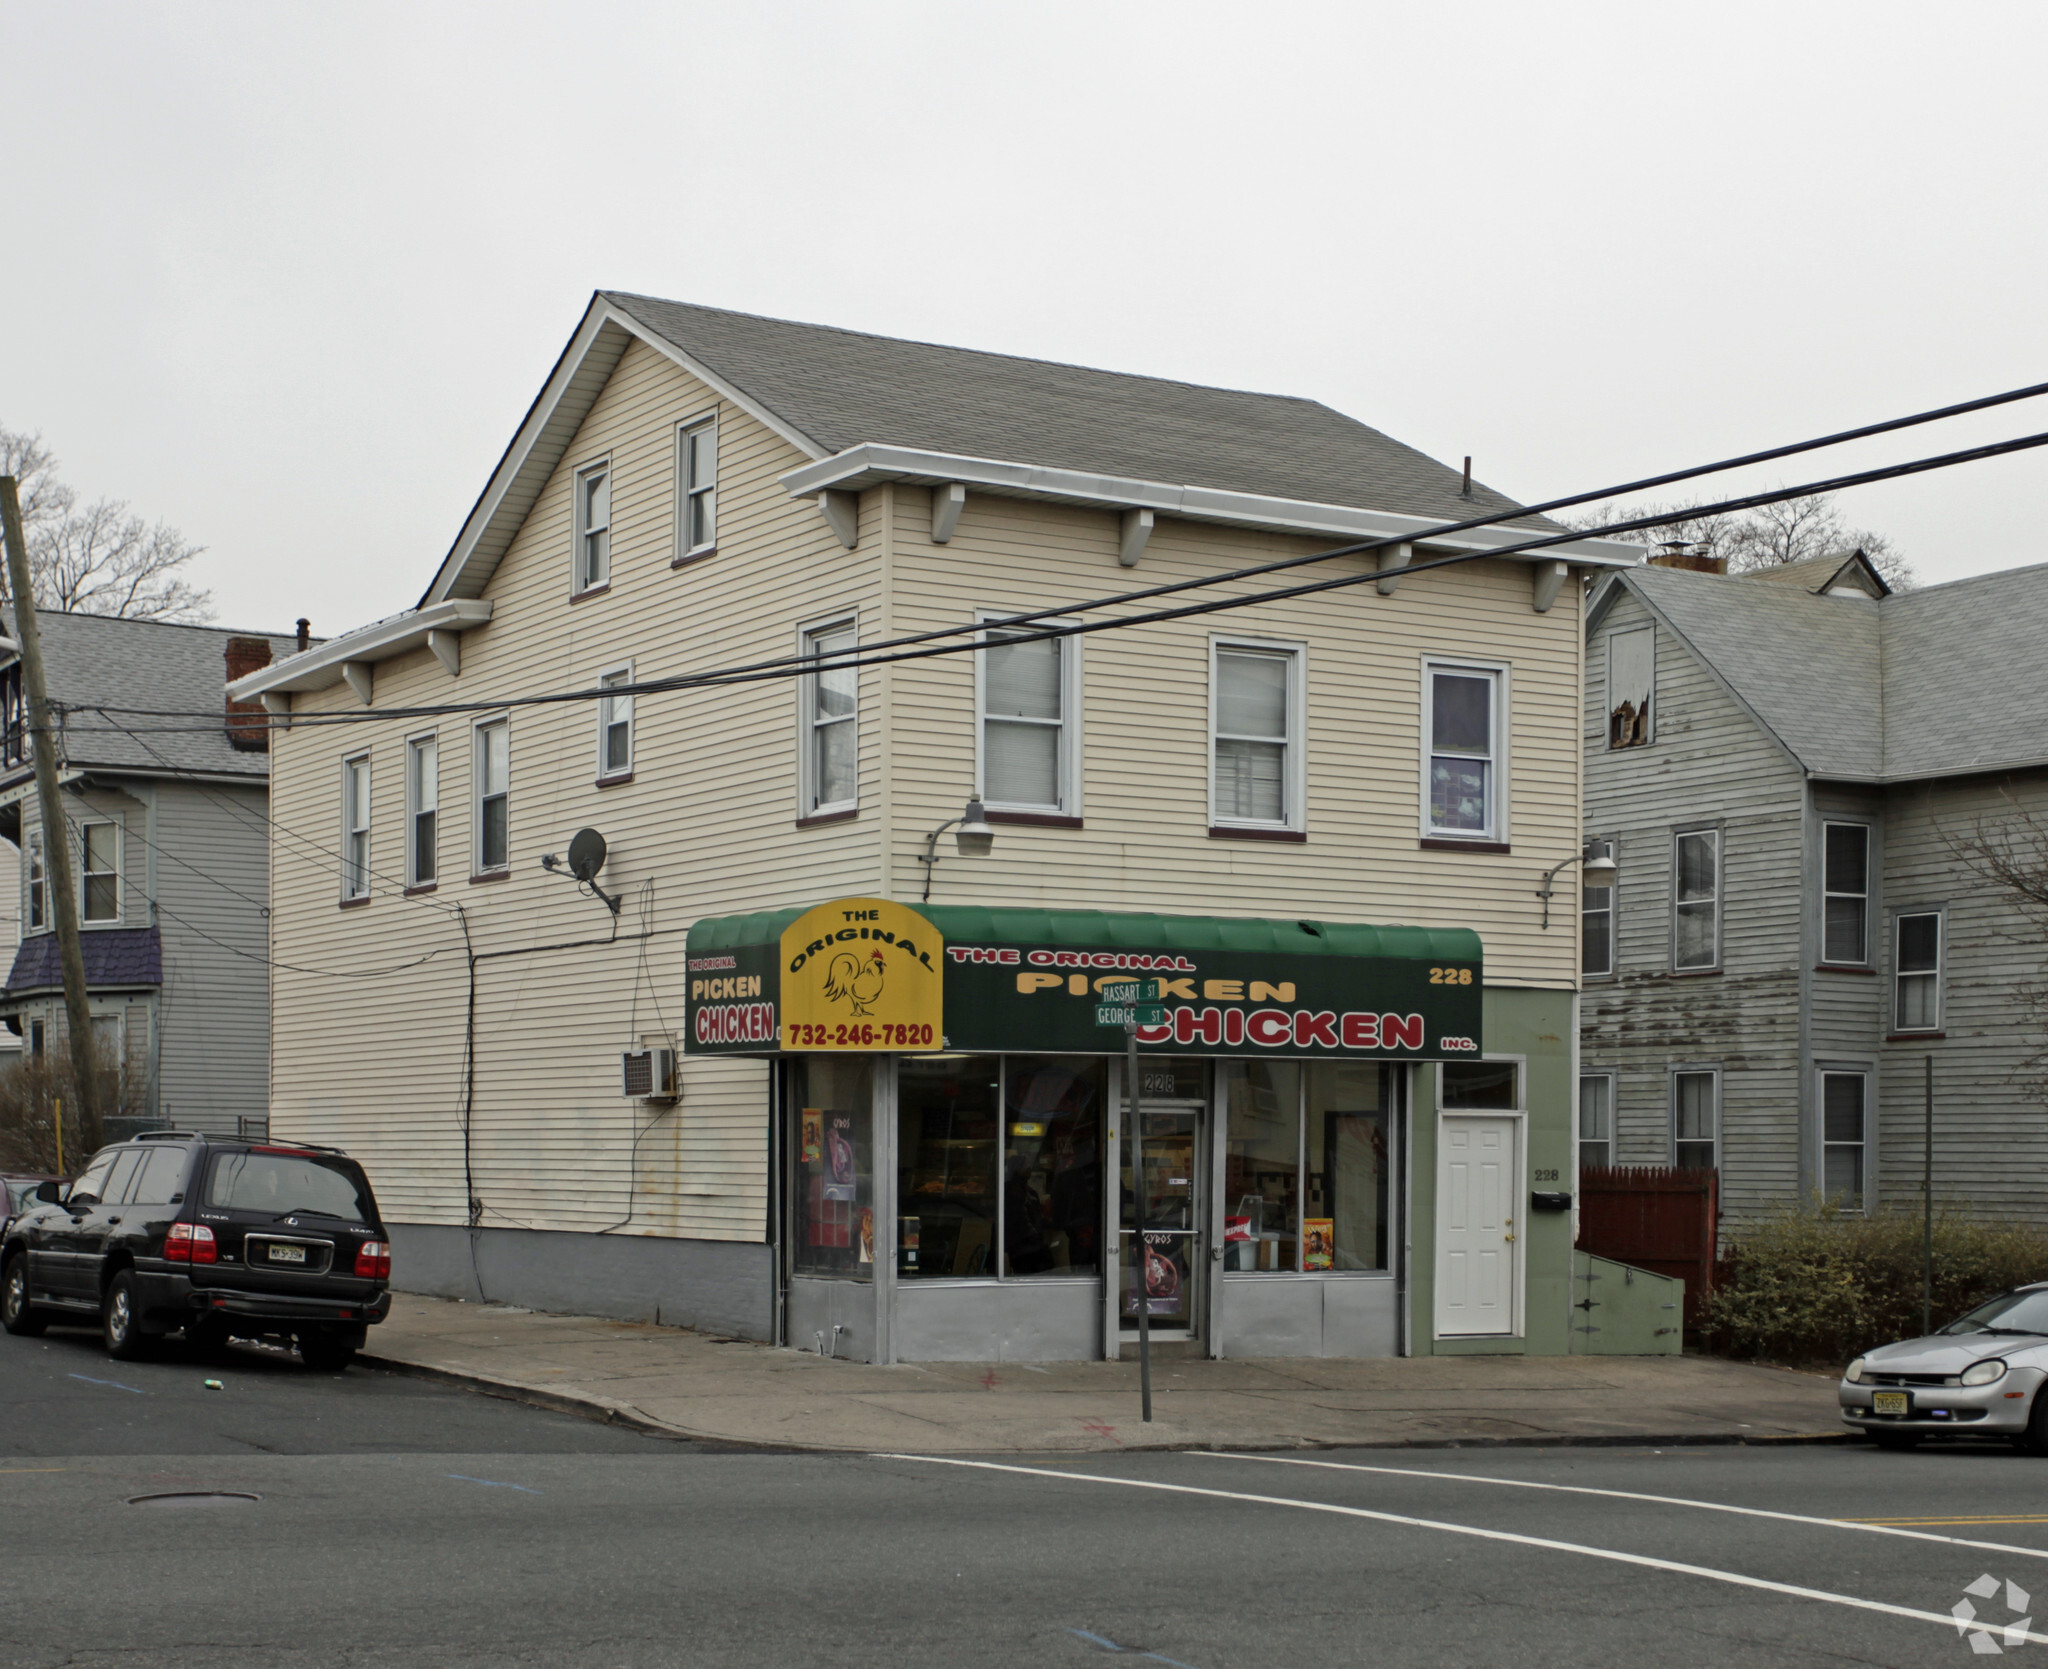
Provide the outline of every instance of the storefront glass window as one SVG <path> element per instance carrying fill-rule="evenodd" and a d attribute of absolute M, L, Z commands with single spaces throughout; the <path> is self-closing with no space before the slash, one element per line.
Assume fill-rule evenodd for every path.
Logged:
<path fill-rule="evenodd" d="M 1007 1059 L 1002 1236 L 1004 1277 L 1093 1276 L 1099 1274 L 1102 1213 L 1101 1124 L 1106 1091 L 1106 1062 L 1096 1058 L 1015 1056 Z"/>
<path fill-rule="evenodd" d="M 897 1273 L 903 1279 L 991 1276 L 995 1273 L 998 1196 L 1000 1056 L 947 1056 L 898 1060 L 898 1196 Z"/>
<path fill-rule="evenodd" d="M 1295 1271 L 1301 1268 L 1301 1141 L 1300 1066 L 1294 1062 L 1230 1061 L 1224 1067 L 1228 1127 L 1225 1163 L 1225 1271 Z"/>
<path fill-rule="evenodd" d="M 872 1278 L 876 1253 L 872 1164 L 872 1062 L 858 1057 L 819 1056 L 799 1058 L 792 1066 L 792 1099 L 796 1115 L 792 1160 L 796 1180 L 792 1264 L 793 1272 Z"/>
<path fill-rule="evenodd" d="M 1381 1271 L 1389 1268 L 1389 1188 L 1390 1166 L 1387 1069 L 1369 1062 L 1312 1063 L 1308 1083 L 1308 1205 L 1305 1223 L 1305 1267 L 1310 1270 Z"/>

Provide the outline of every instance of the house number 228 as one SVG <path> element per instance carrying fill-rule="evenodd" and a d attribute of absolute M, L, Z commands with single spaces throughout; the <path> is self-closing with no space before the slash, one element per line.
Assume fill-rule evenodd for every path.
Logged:
<path fill-rule="evenodd" d="M 1436 985 L 1469 985 L 1473 983 L 1473 971 L 1469 968 L 1432 967 L 1429 971 L 1429 983 Z"/>

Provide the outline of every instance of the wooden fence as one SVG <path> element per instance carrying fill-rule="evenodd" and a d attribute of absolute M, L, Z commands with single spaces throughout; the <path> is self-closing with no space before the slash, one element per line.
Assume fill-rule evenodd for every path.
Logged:
<path fill-rule="evenodd" d="M 1684 1323 L 1688 1342 L 1699 1338 L 1705 1302 L 1712 1292 L 1718 1233 L 1718 1172 L 1711 1170 L 1624 1166 L 1582 1168 L 1579 1174 L 1579 1248 L 1596 1256 L 1685 1280 Z"/>

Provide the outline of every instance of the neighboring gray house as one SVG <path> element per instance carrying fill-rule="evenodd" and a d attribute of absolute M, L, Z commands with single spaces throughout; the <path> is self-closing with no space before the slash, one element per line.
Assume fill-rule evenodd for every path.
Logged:
<path fill-rule="evenodd" d="M 1725 1212 L 1739 1216 L 1824 1193 L 1861 1210 L 1920 1198 L 1925 1057 L 1935 1057 L 1935 1191 L 1988 1213 L 2048 1220 L 2048 1110 L 2026 1087 L 2025 1059 L 2042 1045 L 2021 993 L 2044 978 L 2044 947 L 2007 899 L 1973 872 L 1954 844 L 2025 809 L 2048 815 L 2048 566 L 2022 568 L 1895 595 L 1859 553 L 1730 578 L 1695 557 L 1659 558 L 1607 580 L 1588 613 L 1586 797 L 1588 839 L 1615 843 L 1617 885 L 1583 892 L 1580 1163 L 1716 1165 Z"/>
<path fill-rule="evenodd" d="M 95 1029 L 124 1066 L 123 1111 L 154 1124 L 223 1131 L 262 1126 L 267 1114 L 269 1050 L 268 877 L 268 739 L 259 712 L 222 704 L 221 683 L 304 647 L 307 640 L 81 614 L 38 611 L 50 697 L 62 710 L 61 776 Z M 45 842 L 23 720 L 22 672 L 9 618 L 0 652 L 0 833 L 18 850 L 19 941 L 0 1003 L 0 1019 L 35 1055 L 64 1052 L 64 999 L 44 862 Z M 149 712 L 198 713 L 219 712 L 219 722 L 148 716 Z"/>

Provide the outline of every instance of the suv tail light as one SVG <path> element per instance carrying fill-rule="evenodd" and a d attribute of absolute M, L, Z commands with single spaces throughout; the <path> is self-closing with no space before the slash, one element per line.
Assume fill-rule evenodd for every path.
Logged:
<path fill-rule="evenodd" d="M 218 1249 L 213 1230 L 205 1225 L 174 1223 L 169 1229 L 164 1251 L 166 1260 L 210 1265 L 218 1262 Z"/>
<path fill-rule="evenodd" d="M 391 1258 L 388 1243 L 373 1240 L 362 1243 L 357 1250 L 353 1272 L 359 1278 L 387 1280 L 391 1272 Z"/>

